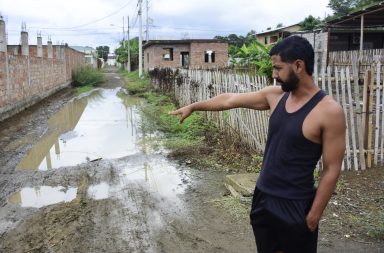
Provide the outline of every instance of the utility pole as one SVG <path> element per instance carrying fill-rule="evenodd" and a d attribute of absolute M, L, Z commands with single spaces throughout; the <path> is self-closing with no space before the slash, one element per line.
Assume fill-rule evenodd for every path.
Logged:
<path fill-rule="evenodd" d="M 142 66 L 142 0 L 139 0 L 139 9 L 138 13 L 139 21 L 139 76 L 141 79 L 142 75 L 142 71 L 143 73 Z"/>
<path fill-rule="evenodd" d="M 129 73 L 131 70 L 130 52 L 130 36 L 129 31 L 130 33 L 129 20 L 129 15 L 127 18 L 127 34 L 128 48 L 127 69 Z"/>
<path fill-rule="evenodd" d="M 148 10 L 149 6 L 148 8 L 148 0 L 146 0 L 146 42 L 148 42 L 149 38 L 149 23 Z"/>
<path fill-rule="evenodd" d="M 123 42 L 123 46 L 124 45 L 125 35 L 125 30 L 124 17 L 123 18 L 123 40 L 122 38 Z"/>

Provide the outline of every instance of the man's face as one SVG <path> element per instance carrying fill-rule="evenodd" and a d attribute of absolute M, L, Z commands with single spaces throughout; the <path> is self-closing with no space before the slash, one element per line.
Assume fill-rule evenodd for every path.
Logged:
<path fill-rule="evenodd" d="M 293 70 L 292 64 L 288 63 L 282 62 L 280 56 L 278 55 L 273 55 L 272 57 L 273 71 L 273 79 L 274 77 L 279 84 L 280 84 L 283 91 L 288 92 L 293 91 L 297 89 L 299 83 L 299 79 Z"/>

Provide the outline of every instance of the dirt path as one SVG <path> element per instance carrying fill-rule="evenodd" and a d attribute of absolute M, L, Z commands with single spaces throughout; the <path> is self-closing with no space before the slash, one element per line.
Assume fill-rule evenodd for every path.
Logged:
<path fill-rule="evenodd" d="M 256 252 L 253 236 L 247 216 L 234 217 L 225 209 L 216 205 L 227 193 L 223 185 L 224 172 L 210 169 L 197 170 L 167 158 L 167 151 L 163 149 L 157 138 L 160 133 L 146 131 L 141 124 L 144 120 L 138 109 L 143 101 L 131 98 L 119 89 L 123 84 L 119 74 L 110 71 L 105 82 L 98 91 L 74 100 L 74 92 L 69 88 L 31 108 L 0 124 L 0 252 L 199 252 Z M 328 232 L 319 238 L 319 252 L 371 252 L 375 253 L 384 252 L 383 244 L 358 242 L 341 238 L 334 238 Z M 55 169 L 55 164 L 62 164 L 64 159 L 73 162 Z M 77 156 L 72 156 L 75 144 L 85 150 L 77 150 Z M 107 142 L 96 142 L 101 136 L 107 136 Z M 114 109 L 122 107 L 123 113 L 115 113 Z M 42 150 L 50 150 L 50 155 L 42 154 Z M 33 160 L 39 156 L 43 157 L 43 162 Z M 76 117 L 68 117 L 67 112 L 75 113 Z M 91 143 L 81 144 L 83 140 L 96 141 Z M 51 123 L 52 118 L 57 119 L 59 124 Z M 30 161 L 22 163 L 30 155 Z M 77 124 L 69 124 L 72 120 Z M 85 158 L 80 155 L 86 153 Z"/>

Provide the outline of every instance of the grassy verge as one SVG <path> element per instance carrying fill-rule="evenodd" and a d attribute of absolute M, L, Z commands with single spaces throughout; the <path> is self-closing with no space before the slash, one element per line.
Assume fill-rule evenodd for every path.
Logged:
<path fill-rule="evenodd" d="M 148 103 L 142 109 L 148 120 L 147 127 L 165 132 L 166 137 L 165 142 L 165 147 L 172 150 L 196 148 L 196 147 L 204 145 L 205 133 L 213 130 L 214 126 L 206 123 L 205 122 L 202 114 L 196 113 L 192 114 L 183 124 L 177 124 L 179 118 L 168 114 L 168 112 L 175 110 L 176 106 L 170 96 L 154 92 L 151 88 L 149 79 L 146 75 L 143 79 L 138 78 L 138 73 L 137 71 L 129 73 L 122 72 L 127 82 L 126 87 L 129 93 L 137 96 L 144 97 Z"/>
<path fill-rule="evenodd" d="M 73 80 L 72 84 L 74 87 L 93 86 L 94 86 L 104 81 L 104 76 L 102 72 L 100 70 L 96 69 L 89 65 L 84 65 L 77 69 L 73 70 L 72 75 L 72 80 Z"/>
<path fill-rule="evenodd" d="M 147 117 L 148 121 L 147 126 L 153 129 L 159 130 L 165 133 L 166 138 L 164 141 L 164 146 L 172 151 L 170 156 L 181 161 L 185 161 L 195 167 L 203 169 L 208 168 L 213 168 L 225 170 L 228 172 L 258 172 L 261 165 L 262 159 L 260 154 L 251 154 L 240 142 L 219 131 L 213 123 L 208 123 L 205 119 L 203 113 L 195 112 L 181 124 L 177 124 L 179 118 L 168 114 L 169 111 L 174 111 L 177 107 L 175 102 L 172 98 L 171 94 L 163 94 L 157 93 L 152 90 L 148 76 L 144 75 L 143 79 L 138 78 L 138 72 L 133 72 L 129 73 L 122 71 L 121 74 L 125 77 L 126 83 L 126 87 L 129 93 L 138 96 L 144 97 L 149 104 L 143 107 L 143 111 Z"/>
<path fill-rule="evenodd" d="M 91 85 L 86 85 L 84 86 L 76 87 L 76 93 L 79 94 L 87 92 L 93 89 L 95 87 Z"/>

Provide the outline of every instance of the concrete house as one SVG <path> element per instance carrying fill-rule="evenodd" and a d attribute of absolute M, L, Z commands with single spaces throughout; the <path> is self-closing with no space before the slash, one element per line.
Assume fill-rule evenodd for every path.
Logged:
<path fill-rule="evenodd" d="M 212 39 L 188 39 L 186 40 L 151 40 L 143 45 L 144 53 L 144 69 L 147 71 L 159 67 L 167 67 L 174 68 L 183 67 L 187 68 L 191 67 L 200 68 L 209 68 L 224 67 L 228 65 L 228 43 L 220 40 Z"/>
<path fill-rule="evenodd" d="M 73 49 L 76 50 L 85 54 L 85 61 L 86 63 L 91 65 L 95 68 L 97 68 L 97 52 L 94 48 L 86 46 L 87 47 L 79 46 L 69 46 Z"/>
<path fill-rule="evenodd" d="M 291 26 L 281 27 L 273 30 L 269 30 L 264 32 L 257 33 L 256 36 L 257 41 L 265 45 L 270 45 L 268 44 L 276 43 L 281 37 L 281 39 L 285 38 L 289 36 L 294 32 L 296 32 L 300 30 L 301 26 L 299 24 L 289 25 Z"/>

